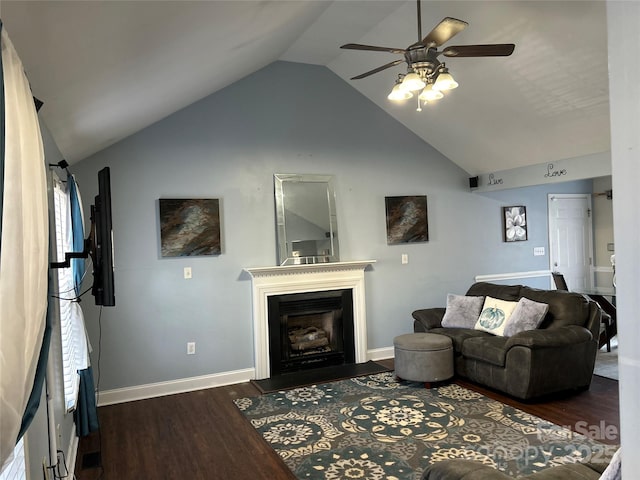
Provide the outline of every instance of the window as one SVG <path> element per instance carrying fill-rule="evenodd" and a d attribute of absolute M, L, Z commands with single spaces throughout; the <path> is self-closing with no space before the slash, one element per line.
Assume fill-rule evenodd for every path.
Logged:
<path fill-rule="evenodd" d="M 24 443 L 23 439 L 21 439 L 16 445 L 13 454 L 5 463 L 4 468 L 0 469 L 0 480 L 22 480 L 26 479 L 26 469 L 24 447 Z"/>
<path fill-rule="evenodd" d="M 64 382 L 64 391 L 66 410 L 70 411 L 75 408 L 78 394 L 79 378 L 77 371 L 87 367 L 87 350 L 82 313 L 78 303 L 74 301 L 76 294 L 74 288 L 72 268 L 67 268 L 57 268 L 60 323 L 62 350 L 62 359 Z M 54 187 L 55 229 L 57 254 L 57 261 L 64 261 L 64 252 L 73 252 L 71 237 L 70 202 L 62 184 L 59 180 L 54 180 Z"/>

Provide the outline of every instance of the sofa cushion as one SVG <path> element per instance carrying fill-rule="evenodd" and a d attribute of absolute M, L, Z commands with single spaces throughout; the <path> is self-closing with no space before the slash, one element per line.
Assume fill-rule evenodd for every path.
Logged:
<path fill-rule="evenodd" d="M 498 336 L 494 336 L 490 335 L 489 337 L 483 337 L 469 338 L 465 340 L 462 346 L 462 353 L 463 357 L 478 360 L 498 366 L 503 367 L 505 366 L 506 353 L 508 349 L 506 344 L 509 338 Z"/>
<path fill-rule="evenodd" d="M 454 352 L 458 355 L 462 353 L 463 344 L 467 339 L 474 338 L 490 338 L 492 335 L 482 331 L 471 329 L 449 328 L 443 328 L 441 327 L 432 329 L 428 332 L 449 336 L 453 343 Z"/>
<path fill-rule="evenodd" d="M 573 325 L 584 326 L 589 318 L 589 300 L 584 296 L 578 293 L 555 290 L 541 290 L 523 286 L 521 289 L 522 296 L 534 301 L 549 304 L 549 309 L 540 327 L 545 328 Z"/>
<path fill-rule="evenodd" d="M 447 294 L 447 304 L 445 313 L 442 319 L 442 326 L 448 328 L 473 328 L 479 316 L 483 305 L 484 297 L 478 296 L 466 296 L 451 294 Z"/>
<path fill-rule="evenodd" d="M 475 325 L 474 329 L 485 331 L 492 334 L 502 336 L 506 325 L 513 311 L 519 302 L 507 301 L 487 296 L 485 299 L 482 311 Z"/>
<path fill-rule="evenodd" d="M 542 322 L 549 308 L 548 304 L 533 301 L 525 297 L 522 297 L 513 311 L 511 316 L 507 322 L 502 336 L 509 337 L 523 331 L 533 330 L 537 329 Z"/>

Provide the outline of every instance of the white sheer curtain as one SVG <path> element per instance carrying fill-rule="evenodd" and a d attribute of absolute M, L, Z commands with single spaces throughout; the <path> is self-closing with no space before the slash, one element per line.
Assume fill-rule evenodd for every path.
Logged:
<path fill-rule="evenodd" d="M 48 247 L 48 209 L 43 147 L 37 115 L 33 103 L 32 94 L 20 60 L 4 28 L 0 36 L 4 87 L 5 142 L 2 222 L 0 254 L 0 466 L 10 456 L 14 449 L 22 418 L 32 387 L 44 330 L 47 303 Z"/>

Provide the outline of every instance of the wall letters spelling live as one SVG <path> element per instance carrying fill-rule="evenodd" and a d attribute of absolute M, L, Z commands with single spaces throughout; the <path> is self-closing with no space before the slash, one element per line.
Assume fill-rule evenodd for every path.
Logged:
<path fill-rule="evenodd" d="M 489 180 L 487 184 L 489 186 L 495 185 L 499 185 L 503 183 L 503 179 L 501 178 L 497 178 L 499 179 L 494 178 L 494 174 L 492 173 L 493 174 L 489 174 Z"/>

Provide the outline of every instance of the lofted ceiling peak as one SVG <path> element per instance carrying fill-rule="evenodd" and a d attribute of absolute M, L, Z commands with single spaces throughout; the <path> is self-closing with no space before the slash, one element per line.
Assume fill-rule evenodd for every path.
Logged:
<path fill-rule="evenodd" d="M 325 65 L 471 175 L 609 151 L 609 117 L 605 2 L 597 1 L 423 1 L 422 6 L 422 30 L 425 35 L 446 16 L 463 20 L 470 25 L 444 45 L 515 43 L 513 56 L 480 58 L 446 57 L 446 64 L 461 86 L 416 112 L 415 98 L 399 106 L 386 98 L 398 75 L 407 71 L 404 62 L 357 81 L 349 78 L 404 57 L 398 53 L 340 50 L 340 44 L 355 43 L 405 48 L 417 40 L 416 3 L 412 1 L 346 0 L 333 1 L 171 1 L 117 2 L 106 0 L 86 2 L 2 0 L 2 21 L 21 57 L 36 96 L 45 102 L 40 113 L 61 151 L 70 162 L 78 161 L 278 60 Z"/>

